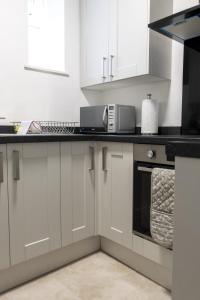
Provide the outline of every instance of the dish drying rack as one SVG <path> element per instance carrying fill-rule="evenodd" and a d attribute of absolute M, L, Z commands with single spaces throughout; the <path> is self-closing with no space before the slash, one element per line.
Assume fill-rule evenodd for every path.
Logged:
<path fill-rule="evenodd" d="M 76 129 L 79 125 L 79 122 L 69 122 L 63 121 L 65 122 L 59 121 L 32 121 L 35 123 L 39 125 L 41 129 L 41 134 L 74 134 Z M 13 126 L 14 125 L 16 129 L 20 126 L 21 122 L 13 122 Z"/>
<path fill-rule="evenodd" d="M 39 121 L 37 122 L 40 126 L 43 134 L 74 134 L 75 132 L 76 127 L 78 127 L 79 123 L 77 122 L 68 122 L 50 121 Z"/>

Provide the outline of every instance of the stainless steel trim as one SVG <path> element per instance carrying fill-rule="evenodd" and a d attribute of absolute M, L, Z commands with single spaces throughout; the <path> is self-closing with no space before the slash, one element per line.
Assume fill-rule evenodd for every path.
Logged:
<path fill-rule="evenodd" d="M 106 115 L 108 112 L 108 106 L 105 106 L 104 110 L 103 115 L 102 121 L 104 126 L 105 131 L 107 131 L 108 123 L 107 125 L 108 121 L 108 115 L 107 118 L 107 124 L 106 121 Z"/>
<path fill-rule="evenodd" d="M 102 169 L 103 171 L 107 171 L 107 152 L 108 148 L 107 147 L 103 147 L 102 150 Z"/>
<path fill-rule="evenodd" d="M 103 57 L 103 74 L 102 79 L 106 79 L 107 78 L 105 74 L 105 65 L 107 58 L 105 57 Z"/>
<path fill-rule="evenodd" d="M 3 183 L 4 181 L 3 166 L 3 152 L 0 152 L 0 183 Z"/>
<path fill-rule="evenodd" d="M 155 241 L 153 238 L 147 235 L 141 233 L 135 230 L 133 230 L 133 233 L 134 235 L 144 239 L 153 243 L 160 246 L 160 247 L 164 247 L 160 245 L 156 242 Z M 167 247 L 168 250 L 173 251 L 172 249 L 168 248 Z"/>
<path fill-rule="evenodd" d="M 14 150 L 13 153 L 13 180 L 18 181 L 20 180 L 20 156 L 19 151 Z"/>
<path fill-rule="evenodd" d="M 142 238 L 155 243 L 155 242 L 152 237 L 149 236 L 141 233 L 135 230 L 133 230 L 134 235 L 138 236 Z"/>
<path fill-rule="evenodd" d="M 114 78 L 113 69 L 113 60 L 115 56 L 114 55 L 110 55 L 110 75 L 111 79 Z"/>
<path fill-rule="evenodd" d="M 139 171 L 152 173 L 153 169 L 152 168 L 144 167 L 139 167 L 137 168 L 138 170 Z"/>
<path fill-rule="evenodd" d="M 91 168 L 90 166 L 89 171 L 94 171 L 95 169 L 95 148 L 92 146 L 90 146 L 89 149 L 91 161 Z"/>

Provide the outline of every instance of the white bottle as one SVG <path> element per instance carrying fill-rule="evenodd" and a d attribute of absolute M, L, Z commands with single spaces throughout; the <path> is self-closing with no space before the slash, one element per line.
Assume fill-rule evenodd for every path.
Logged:
<path fill-rule="evenodd" d="M 142 105 L 141 127 L 141 134 L 145 135 L 149 135 L 158 134 L 158 104 L 156 100 L 151 99 L 152 94 L 148 94 L 147 97 L 147 99 L 143 100 Z"/>

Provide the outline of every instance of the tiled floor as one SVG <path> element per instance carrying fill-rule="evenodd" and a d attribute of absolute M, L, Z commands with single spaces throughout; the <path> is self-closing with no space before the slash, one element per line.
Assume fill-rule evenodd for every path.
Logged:
<path fill-rule="evenodd" d="M 108 256 L 100 252 L 72 264 L 48 275 L 27 284 L 0 296 L 0 300 L 170 300 L 171 297 L 168 291 L 122 264 Z"/>

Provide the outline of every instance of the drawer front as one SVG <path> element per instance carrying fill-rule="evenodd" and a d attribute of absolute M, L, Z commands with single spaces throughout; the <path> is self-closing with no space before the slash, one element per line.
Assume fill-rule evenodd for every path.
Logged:
<path fill-rule="evenodd" d="M 135 235 L 133 235 L 133 251 L 138 254 L 156 263 L 161 265 L 166 268 L 172 270 L 173 258 L 173 251 L 172 251 L 154 243 L 144 239 Z"/>
<path fill-rule="evenodd" d="M 170 165 L 174 165 L 174 163 L 172 162 L 167 161 L 167 159 L 165 151 L 165 146 L 161 145 L 155 145 L 139 144 L 135 144 L 134 147 L 134 160 L 137 161 L 143 161 L 153 163 L 166 164 Z"/>

